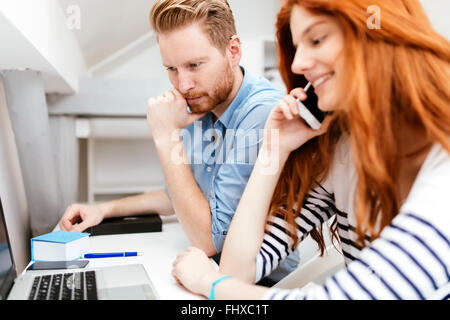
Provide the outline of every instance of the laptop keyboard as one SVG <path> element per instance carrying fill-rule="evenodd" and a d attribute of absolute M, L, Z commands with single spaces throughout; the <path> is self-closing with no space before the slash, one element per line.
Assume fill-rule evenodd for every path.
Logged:
<path fill-rule="evenodd" d="M 85 272 L 66 273 L 38 276 L 35 277 L 29 296 L 28 300 L 98 300 L 97 293 L 95 271 L 83 271 Z"/>

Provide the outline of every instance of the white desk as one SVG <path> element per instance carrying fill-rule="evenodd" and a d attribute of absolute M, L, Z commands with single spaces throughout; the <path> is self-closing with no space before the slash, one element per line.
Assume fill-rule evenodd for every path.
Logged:
<path fill-rule="evenodd" d="M 89 259 L 90 262 L 86 269 L 125 264 L 131 264 L 138 263 L 143 264 L 159 296 L 159 299 L 168 300 L 197 300 L 202 299 L 201 297 L 190 293 L 179 285 L 172 276 L 172 265 L 177 255 L 191 245 L 175 216 L 169 217 L 162 217 L 163 223 L 161 232 L 129 234 L 98 236 L 90 237 L 90 252 L 109 252 L 132 251 L 143 252 L 143 256 L 120 258 L 105 258 Z M 55 230 L 60 229 L 56 226 Z"/>

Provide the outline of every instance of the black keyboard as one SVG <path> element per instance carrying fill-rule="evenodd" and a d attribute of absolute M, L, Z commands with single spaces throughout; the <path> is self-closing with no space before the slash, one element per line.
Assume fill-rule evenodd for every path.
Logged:
<path fill-rule="evenodd" d="M 29 296 L 28 300 L 97 300 L 98 298 L 97 293 L 95 271 L 83 271 L 85 272 L 66 273 L 38 276 L 35 277 Z"/>

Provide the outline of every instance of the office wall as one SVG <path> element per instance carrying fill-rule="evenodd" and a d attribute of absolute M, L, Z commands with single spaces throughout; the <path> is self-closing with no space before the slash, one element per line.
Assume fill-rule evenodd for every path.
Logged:
<path fill-rule="evenodd" d="M 86 67 L 82 53 L 74 33 L 66 25 L 66 17 L 58 1 L 52 0 L 15 0 L 11 1 L 0 1 L 0 39 L 2 39 L 2 50 L 0 50 L 0 70 L 28 69 L 39 70 L 42 75 L 46 92 L 72 93 L 78 90 L 78 78 L 85 73 Z"/>
<path fill-rule="evenodd" d="M 280 0 L 234 0 L 229 0 L 230 6 L 233 12 L 238 33 L 243 39 L 250 39 L 254 37 L 273 37 L 275 34 L 275 27 L 276 17 L 280 7 Z"/>
<path fill-rule="evenodd" d="M 6 103 L 2 78 L 0 77 L 0 195 L 5 215 L 5 219 L 8 227 L 9 235 L 12 245 L 13 254 L 16 264 L 17 271 L 20 273 L 28 263 L 30 256 L 30 249 L 29 244 L 30 232 L 28 211 L 26 195 L 22 177 L 14 134 L 11 125 L 8 110 Z"/>
<path fill-rule="evenodd" d="M 450 9 L 450 0 L 420 0 L 426 11 L 435 29 L 440 33 L 450 40 L 450 21 L 449 17 Z"/>

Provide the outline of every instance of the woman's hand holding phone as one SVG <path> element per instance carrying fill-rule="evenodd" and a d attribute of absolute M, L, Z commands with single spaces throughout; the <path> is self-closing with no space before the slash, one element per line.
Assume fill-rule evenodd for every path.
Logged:
<path fill-rule="evenodd" d="M 276 106 L 272 111 L 269 116 L 265 126 L 265 134 L 264 143 L 271 152 L 273 147 L 278 148 L 279 153 L 281 156 L 285 155 L 287 157 L 292 151 L 297 149 L 312 138 L 323 134 L 327 131 L 329 123 L 329 119 L 325 119 L 323 124 L 319 130 L 311 129 L 300 116 L 300 112 L 297 100 L 304 101 L 307 99 L 307 94 L 303 88 L 296 88 L 291 91 L 289 95 L 285 96 Z M 273 130 L 277 130 L 278 134 L 277 136 Z"/>

